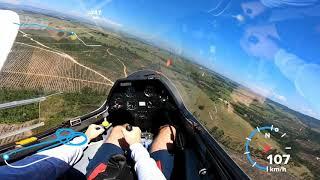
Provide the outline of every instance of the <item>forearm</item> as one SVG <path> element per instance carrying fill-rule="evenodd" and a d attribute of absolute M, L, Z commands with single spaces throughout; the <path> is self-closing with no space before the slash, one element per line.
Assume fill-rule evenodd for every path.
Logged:
<path fill-rule="evenodd" d="M 84 144 L 79 146 L 63 145 L 47 150 L 38 153 L 35 155 L 42 155 L 56 158 L 61 160 L 65 162 L 71 166 L 75 164 L 82 156 L 83 155 L 83 151 L 88 145 L 88 141 Z M 80 136 L 75 138 L 71 141 L 72 144 L 76 144 L 80 143 L 84 141 L 84 137 Z"/>
<path fill-rule="evenodd" d="M 154 179 L 165 179 L 165 177 L 163 174 L 157 166 L 155 160 L 150 157 L 149 152 L 139 143 L 137 143 L 130 146 L 132 159 L 135 161 L 135 170 L 139 179 L 145 180 Z"/>
<path fill-rule="evenodd" d="M 78 146 L 63 145 L 47 150 L 40 152 L 13 163 L 6 166 L 0 166 L 0 179 L 56 179 L 60 177 L 64 173 L 82 157 L 83 151 L 87 146 L 88 142 L 87 141 L 84 145 Z M 84 137 L 75 137 L 70 143 L 76 144 L 84 141 Z"/>
<path fill-rule="evenodd" d="M 46 160 L 47 156 L 39 155 L 34 155 L 30 156 L 16 162 L 10 164 L 10 166 L 0 166 L 0 179 L 6 179 L 10 180 L 21 179 L 56 179 L 58 178 L 68 170 L 70 166 L 63 161 L 59 160 L 61 159 L 51 158 L 51 157 L 47 159 Z"/>

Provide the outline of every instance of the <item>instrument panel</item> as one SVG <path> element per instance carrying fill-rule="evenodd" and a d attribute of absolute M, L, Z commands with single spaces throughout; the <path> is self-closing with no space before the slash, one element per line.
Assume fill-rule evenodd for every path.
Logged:
<path fill-rule="evenodd" d="M 159 117 L 156 116 L 162 112 L 160 111 L 166 111 L 174 108 L 172 99 L 167 90 L 162 84 L 155 80 L 142 81 L 140 80 L 135 80 L 133 81 L 120 82 L 112 91 L 108 99 L 109 113 L 110 121 L 119 121 L 119 119 L 125 119 L 129 122 L 124 123 L 129 123 L 138 126 L 143 129 L 150 129 L 154 121 Z"/>

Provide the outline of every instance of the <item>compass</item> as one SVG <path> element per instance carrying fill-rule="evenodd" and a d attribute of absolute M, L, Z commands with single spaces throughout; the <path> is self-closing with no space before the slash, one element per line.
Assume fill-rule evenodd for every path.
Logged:
<path fill-rule="evenodd" d="M 276 153 L 278 154 L 269 154 L 266 159 L 268 163 L 266 164 L 260 164 L 256 161 L 253 158 L 250 149 L 250 144 L 253 139 L 256 135 L 260 133 L 265 137 L 263 138 L 270 139 L 271 137 L 271 133 L 277 133 L 278 135 L 279 136 L 274 136 L 272 137 L 286 138 L 287 134 L 285 133 L 281 133 L 278 128 L 272 125 L 270 126 L 256 127 L 250 134 L 246 139 L 245 147 L 245 151 L 244 154 L 245 154 L 248 161 L 251 165 L 254 168 L 267 172 L 286 172 L 287 170 L 288 169 L 284 166 L 289 162 L 290 158 L 290 154 L 286 152 L 282 154 Z M 266 154 L 272 149 L 272 146 L 268 145 L 264 145 L 263 148 L 260 148 L 261 151 Z M 291 150 L 291 147 L 285 147 L 285 151 L 287 151 Z"/>

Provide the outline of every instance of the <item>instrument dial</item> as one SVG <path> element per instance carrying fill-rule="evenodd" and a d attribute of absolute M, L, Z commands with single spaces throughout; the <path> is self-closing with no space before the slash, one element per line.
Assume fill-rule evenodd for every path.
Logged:
<path fill-rule="evenodd" d="M 270 126 L 256 127 L 250 134 L 247 138 L 246 136 L 245 150 L 244 154 L 247 158 L 248 162 L 254 168 L 267 172 L 272 173 L 276 173 L 287 172 L 287 169 L 290 168 L 289 162 L 291 158 L 290 152 L 293 151 L 290 145 L 288 143 L 283 149 L 273 144 L 271 138 L 280 138 L 279 142 L 286 141 L 287 133 L 281 132 L 278 127 Z M 263 135 L 261 136 L 265 138 L 264 142 L 260 142 L 252 143 L 252 142 L 258 134 Z M 260 156 L 256 153 L 262 154 L 261 158 L 266 161 L 260 161 L 254 160 Z"/>
<path fill-rule="evenodd" d="M 152 86 L 147 86 L 144 91 L 145 96 L 148 97 L 154 97 L 156 93 L 155 88 Z"/>
<path fill-rule="evenodd" d="M 125 92 L 126 97 L 130 98 L 133 97 L 134 97 L 135 93 L 135 89 L 134 88 L 130 86 L 130 87 L 127 88 Z"/>
<path fill-rule="evenodd" d="M 134 101 L 128 101 L 127 104 L 127 109 L 130 110 L 135 110 L 137 107 L 137 103 Z"/>
<path fill-rule="evenodd" d="M 159 97 L 161 102 L 164 103 L 168 101 L 169 99 L 170 98 L 166 95 L 160 95 Z"/>
<path fill-rule="evenodd" d="M 122 108 L 124 105 L 124 103 L 122 97 L 118 96 L 117 97 L 116 96 L 111 104 L 111 108 L 115 110 L 118 109 Z"/>
<path fill-rule="evenodd" d="M 153 108 L 154 106 L 152 102 L 153 101 L 148 101 L 147 104 L 147 108 Z"/>

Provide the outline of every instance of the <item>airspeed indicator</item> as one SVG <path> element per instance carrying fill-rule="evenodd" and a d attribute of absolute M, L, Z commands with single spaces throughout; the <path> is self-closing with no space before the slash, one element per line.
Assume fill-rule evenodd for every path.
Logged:
<path fill-rule="evenodd" d="M 250 133 L 250 134 L 246 139 L 245 147 L 245 151 L 244 154 L 245 154 L 248 161 L 254 169 L 255 168 L 256 168 L 262 171 L 271 172 L 286 172 L 287 170 L 288 169 L 284 166 L 289 163 L 290 159 L 290 155 L 289 153 L 279 154 L 269 154 L 265 160 L 269 163 L 267 164 L 261 164 L 256 161 L 252 158 L 252 155 L 250 149 L 250 144 L 255 135 L 259 134 L 259 133 L 263 135 L 266 139 L 270 139 L 271 137 L 271 132 L 280 134 L 279 136 L 280 138 L 284 138 L 286 137 L 286 133 L 281 133 L 279 132 L 279 128 L 274 127 L 273 125 L 270 126 L 258 127 Z M 264 145 L 263 148 L 260 148 L 260 151 L 265 154 L 269 152 L 272 148 L 270 145 Z M 292 147 L 285 147 L 285 151 L 290 151 Z"/>

